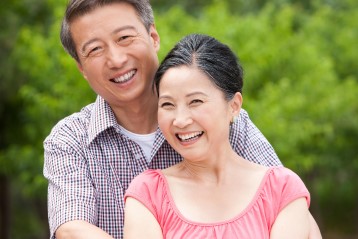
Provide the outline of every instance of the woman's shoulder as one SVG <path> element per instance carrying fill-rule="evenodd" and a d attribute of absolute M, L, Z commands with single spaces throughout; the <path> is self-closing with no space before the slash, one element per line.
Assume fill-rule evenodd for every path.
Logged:
<path fill-rule="evenodd" d="M 140 175 L 135 176 L 130 185 L 134 185 L 141 184 L 150 185 L 157 184 L 157 182 L 163 178 L 163 174 L 162 174 L 161 170 L 157 169 L 148 169 L 139 174 Z"/>
<path fill-rule="evenodd" d="M 276 180 L 278 180 L 284 183 L 284 182 L 293 181 L 302 181 L 299 175 L 292 170 L 283 166 L 273 166 L 275 167 L 270 167 L 269 172 L 270 170 L 270 178 Z"/>
<path fill-rule="evenodd" d="M 310 196 L 305 184 L 298 174 L 288 168 L 281 166 L 276 167 L 271 167 L 269 170 L 266 183 L 265 184 L 265 192 L 271 195 L 274 201 L 285 203 L 284 204 L 290 201 L 299 197 L 306 197 L 308 205 L 310 201 Z"/>
<path fill-rule="evenodd" d="M 150 169 L 141 173 L 132 180 L 129 186 L 126 191 L 125 196 L 125 198 L 129 196 L 137 198 L 141 198 L 147 200 L 155 198 L 161 198 L 165 191 L 165 180 L 163 175 L 160 170 L 156 170 Z"/>

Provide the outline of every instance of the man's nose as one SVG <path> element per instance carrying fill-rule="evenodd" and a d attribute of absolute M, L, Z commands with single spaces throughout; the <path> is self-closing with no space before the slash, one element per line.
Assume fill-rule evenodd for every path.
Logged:
<path fill-rule="evenodd" d="M 122 49 L 124 48 L 119 46 L 115 44 L 108 48 L 107 55 L 107 63 L 108 67 L 113 68 L 121 68 L 127 61 L 127 55 L 125 49 Z"/>

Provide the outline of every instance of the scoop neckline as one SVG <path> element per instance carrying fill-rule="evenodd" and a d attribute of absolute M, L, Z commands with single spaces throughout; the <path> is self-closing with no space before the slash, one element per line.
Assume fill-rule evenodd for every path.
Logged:
<path fill-rule="evenodd" d="M 164 185 L 166 193 L 168 197 L 168 200 L 173 210 L 181 220 L 189 224 L 200 226 L 217 226 L 230 223 L 235 221 L 239 219 L 245 215 L 249 210 L 251 210 L 256 203 L 267 181 L 268 176 L 269 176 L 274 169 L 278 168 L 280 167 L 269 167 L 262 178 L 259 186 L 255 194 L 248 205 L 240 212 L 236 214 L 237 215 L 233 217 L 222 221 L 206 223 L 207 222 L 200 222 L 194 221 L 184 216 L 177 207 L 171 193 L 169 186 L 169 184 L 166 177 L 163 173 L 162 170 L 158 169 L 156 170 L 164 181 Z"/>

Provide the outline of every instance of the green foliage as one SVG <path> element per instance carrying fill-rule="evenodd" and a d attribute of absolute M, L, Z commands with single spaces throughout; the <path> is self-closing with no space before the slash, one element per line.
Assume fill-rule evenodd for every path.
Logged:
<path fill-rule="evenodd" d="M 358 90 L 358 68 L 356 39 L 358 39 L 358 3 L 352 0 L 335 1 L 331 0 L 300 1 L 288 0 L 277 0 L 267 4 L 263 1 L 222 0 L 204 1 L 182 1 L 180 5 L 165 1 L 158 0 L 153 2 L 156 13 L 156 25 L 161 37 L 160 60 L 183 35 L 195 32 L 212 35 L 230 46 L 237 53 L 245 70 L 244 91 L 244 107 L 249 113 L 252 119 L 273 145 L 284 164 L 299 173 L 310 190 L 312 198 L 312 213 L 320 224 L 323 233 L 334 230 L 352 234 L 355 229 L 353 223 L 357 218 L 358 207 L 356 203 L 358 183 L 354 178 L 358 170 L 358 102 L 356 98 Z M 11 185 L 15 188 L 12 192 L 15 213 L 11 238 L 24 238 L 28 235 L 42 235 L 48 226 L 40 220 L 46 220 L 43 209 L 33 205 L 45 205 L 47 183 L 42 175 L 43 161 L 42 142 L 56 122 L 94 100 L 95 95 L 77 69 L 75 61 L 69 57 L 61 47 L 59 39 L 59 28 L 66 1 L 48 0 L 37 4 L 6 3 L 14 12 L 0 11 L 6 18 L 6 31 L 0 33 L 0 39 L 6 47 L 1 50 L 0 62 L 6 67 L 0 71 L 1 78 L 0 107 L 3 137 L 0 141 L 0 175 L 5 175 L 11 179 Z M 35 220 L 24 228 L 22 218 Z M 26 205 L 30 209 L 18 211 L 17 206 Z M 337 189 L 333 194 L 332 184 Z M 21 16 L 27 20 L 21 23 Z"/>
<path fill-rule="evenodd" d="M 20 114 L 21 118 L 21 123 L 20 127 L 24 137 L 19 141 L 20 145 L 16 144 L 10 145 L 7 155 L 8 160 L 18 160 L 18 155 L 21 155 L 22 161 L 25 165 L 25 169 L 29 169 L 35 165 L 37 173 L 32 170 L 24 170 L 18 165 L 13 169 L 14 173 L 22 172 L 20 174 L 32 173 L 32 177 L 23 177 L 24 180 L 33 180 L 37 180 L 42 181 L 44 190 L 46 183 L 44 179 L 40 180 L 36 177 L 42 173 L 43 160 L 38 160 L 43 158 L 42 142 L 49 133 L 54 123 L 63 117 L 80 109 L 80 108 L 94 99 L 94 95 L 85 81 L 76 68 L 75 62 L 69 58 L 62 48 L 59 41 L 59 31 L 60 21 L 58 20 L 49 28 L 24 26 L 21 31 L 12 56 L 15 62 L 18 62 L 18 69 L 21 75 L 26 75 L 26 83 L 19 89 L 18 96 L 22 99 L 23 108 Z"/>
<path fill-rule="evenodd" d="M 0 95 L 3 107 L 1 122 L 6 124 L 1 129 L 3 137 L 0 143 L 0 174 L 12 179 L 10 185 L 12 189 L 9 196 L 14 198 L 11 211 L 15 216 L 10 218 L 13 226 L 9 233 L 12 238 L 37 238 L 41 235 L 46 238 L 48 229 L 46 210 L 38 210 L 46 207 L 46 200 L 47 182 L 42 175 L 43 163 L 43 148 L 42 143 L 55 123 L 65 116 L 76 111 L 94 99 L 94 94 L 76 68 L 75 62 L 69 58 L 61 46 L 59 39 L 59 27 L 65 2 L 51 1 L 32 6 L 27 10 L 36 12 L 35 18 L 27 22 L 17 22 L 13 23 L 19 28 L 9 45 L 7 60 L 11 69 L 5 69 L 2 75 L 6 87 L 1 89 L 6 93 Z M 12 7 L 25 16 L 22 12 L 23 8 L 15 3 Z M 40 17 L 43 22 L 37 22 L 36 17 Z M 35 9 L 48 9 L 45 11 L 39 11 Z M 48 16 L 39 16 L 43 13 Z M 49 10 L 53 7 L 53 12 Z"/>

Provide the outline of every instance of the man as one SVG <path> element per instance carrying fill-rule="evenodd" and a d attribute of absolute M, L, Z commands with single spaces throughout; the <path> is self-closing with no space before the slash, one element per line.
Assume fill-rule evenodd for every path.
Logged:
<path fill-rule="evenodd" d="M 45 140 L 44 145 L 45 152 L 44 175 L 49 180 L 48 197 L 48 209 L 51 238 L 123 238 L 124 207 L 123 196 L 131 180 L 141 172 L 149 168 L 165 168 L 179 162 L 181 158 L 166 142 L 157 125 L 157 97 L 152 87 L 153 78 L 159 64 L 157 55 L 160 45 L 160 37 L 154 25 L 153 13 L 148 0 L 71 0 L 67 8 L 61 30 L 61 40 L 64 47 L 76 61 L 79 69 L 92 88 L 98 95 L 95 102 L 83 108 L 80 112 L 72 114 L 59 122 Z M 248 160 L 267 165 L 277 165 L 281 164 L 270 144 L 250 120 L 246 112 L 242 111 L 239 121 L 232 129 L 230 140 L 235 151 Z"/>

